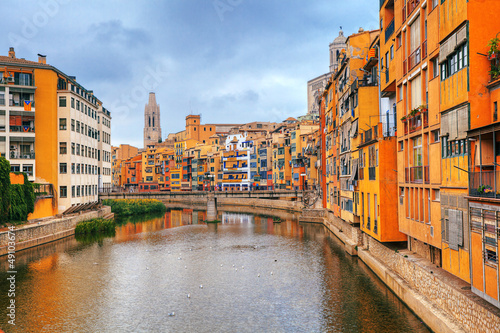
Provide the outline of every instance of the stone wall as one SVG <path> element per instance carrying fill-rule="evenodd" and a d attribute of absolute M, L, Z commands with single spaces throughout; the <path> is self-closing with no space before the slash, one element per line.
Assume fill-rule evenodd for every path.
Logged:
<path fill-rule="evenodd" d="M 407 250 L 397 251 L 389 248 L 370 237 L 365 235 L 364 239 L 366 247 L 371 255 L 392 270 L 420 294 L 463 326 L 469 332 L 498 332 L 500 327 L 500 309 L 496 308 L 471 292 L 469 284 Z"/>
<path fill-rule="evenodd" d="M 72 216 L 48 220 L 39 224 L 31 224 L 22 226 L 15 229 L 16 243 L 16 251 L 18 251 L 35 246 L 73 235 L 77 223 L 83 221 L 105 216 L 111 213 L 111 208 L 107 206 L 103 206 L 100 210 L 87 212 Z M 8 232 L 6 231 L 0 233 L 0 256 L 8 253 Z"/>

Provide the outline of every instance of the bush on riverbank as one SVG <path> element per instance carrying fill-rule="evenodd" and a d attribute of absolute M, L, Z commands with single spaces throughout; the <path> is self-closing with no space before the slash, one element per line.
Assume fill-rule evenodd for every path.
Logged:
<path fill-rule="evenodd" d="M 94 219 L 87 221 L 81 222 L 76 225 L 75 232 L 76 235 L 87 235 L 103 233 L 114 233 L 116 225 L 113 220 L 106 220 L 99 218 Z"/>
<path fill-rule="evenodd" d="M 159 212 L 163 213 L 167 210 L 165 205 L 161 201 L 154 199 L 118 199 L 114 200 L 110 199 L 105 199 L 107 200 L 103 200 L 103 204 L 111 207 L 111 211 L 118 217 Z"/>

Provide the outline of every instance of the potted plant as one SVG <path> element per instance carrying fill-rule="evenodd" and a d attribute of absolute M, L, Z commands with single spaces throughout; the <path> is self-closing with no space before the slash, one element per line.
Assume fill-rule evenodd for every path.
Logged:
<path fill-rule="evenodd" d="M 477 190 L 478 193 L 483 194 L 483 193 L 485 194 L 493 192 L 493 190 L 491 186 L 489 185 L 480 185 Z"/>
<path fill-rule="evenodd" d="M 491 66 L 491 71 L 490 69 L 489 73 L 491 77 L 492 82 L 500 77 L 500 66 Z"/>
<path fill-rule="evenodd" d="M 403 116 L 401 119 L 401 120 L 404 124 L 407 120 L 407 116 Z"/>
<path fill-rule="evenodd" d="M 493 60 L 497 58 L 497 56 L 500 51 L 499 47 L 500 41 L 499 37 L 495 37 L 489 40 L 487 46 L 489 47 L 488 54 L 488 58 L 489 60 Z"/>

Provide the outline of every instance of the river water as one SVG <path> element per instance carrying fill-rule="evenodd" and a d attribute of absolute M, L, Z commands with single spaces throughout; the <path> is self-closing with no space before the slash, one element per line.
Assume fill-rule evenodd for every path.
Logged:
<path fill-rule="evenodd" d="M 273 217 L 233 212 L 219 212 L 222 224 L 204 224 L 206 212 L 190 209 L 170 209 L 165 215 L 120 222 L 115 236 L 97 240 L 68 238 L 17 253 L 15 299 L 16 309 L 15 326 L 8 324 L 7 310 L 9 289 L 7 257 L 0 258 L 0 327 L 6 332 L 329 332 L 429 332 L 428 328 L 389 291 L 361 261 L 346 254 L 340 241 L 321 225 L 299 223 L 294 215 L 281 215 L 282 223 L 273 223 Z"/>

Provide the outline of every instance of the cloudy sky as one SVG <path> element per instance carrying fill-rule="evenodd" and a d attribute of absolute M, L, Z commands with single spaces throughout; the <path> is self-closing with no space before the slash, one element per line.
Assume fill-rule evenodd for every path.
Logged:
<path fill-rule="evenodd" d="M 2 36 L 0 40 L 0 54 L 7 55 L 9 46 L 15 46 L 16 56 L 36 61 L 38 53 L 47 55 L 47 62 L 67 74 L 76 76 L 79 83 L 96 94 L 112 114 L 112 145 L 127 143 L 142 147 L 143 125 L 143 113 L 148 91 L 155 91 L 161 110 L 162 137 L 184 129 L 184 117 L 190 113 L 201 114 L 203 123 L 241 123 L 255 121 L 281 121 L 290 116 L 299 116 L 306 113 L 306 85 L 307 81 L 328 71 L 328 44 L 336 37 L 341 25 L 346 36 L 358 31 L 359 27 L 374 29 L 378 26 L 378 0 L 327 0 L 323 1 L 275 0 L 148 0 L 139 1 L 119 0 L 98 1 L 54 0 L 25 1 L 2 0 L 1 5 L 3 12 L 12 13 L 1 18 Z"/>

